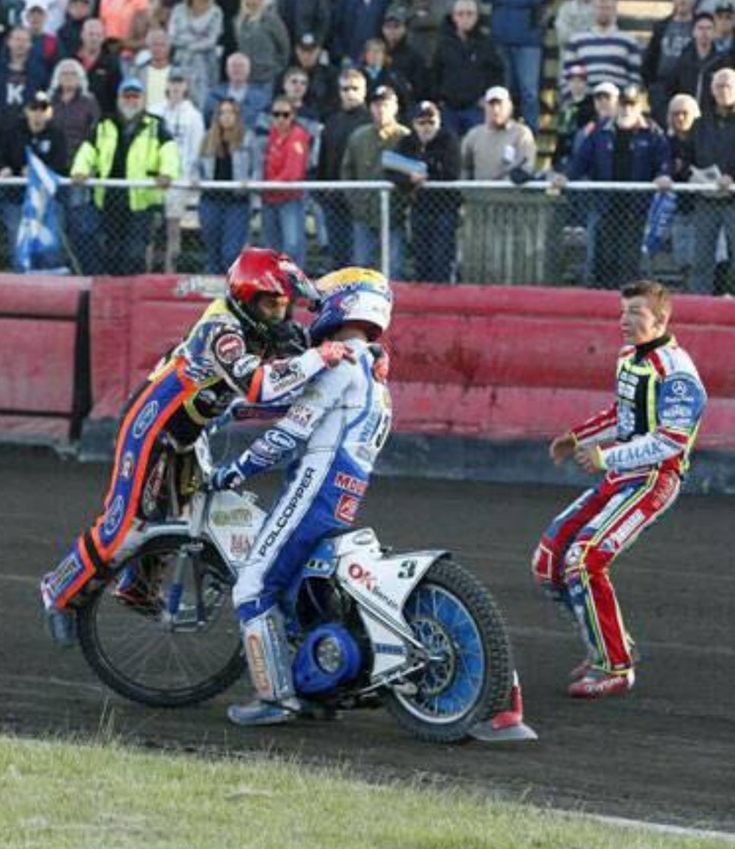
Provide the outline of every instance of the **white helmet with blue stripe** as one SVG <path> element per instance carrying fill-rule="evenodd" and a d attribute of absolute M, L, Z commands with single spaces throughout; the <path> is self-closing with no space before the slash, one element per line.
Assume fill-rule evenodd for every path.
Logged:
<path fill-rule="evenodd" d="M 393 303 L 393 297 L 388 279 L 381 273 L 372 269 L 357 267 L 347 267 L 330 273 L 316 281 L 315 287 L 319 293 L 318 315 L 310 329 L 312 341 L 316 344 L 347 322 L 357 322 L 370 326 L 369 331 L 373 342 L 389 327 Z"/>

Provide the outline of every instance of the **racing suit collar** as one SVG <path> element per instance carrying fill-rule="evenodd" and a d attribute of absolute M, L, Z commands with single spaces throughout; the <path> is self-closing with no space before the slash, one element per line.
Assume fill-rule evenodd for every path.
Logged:
<path fill-rule="evenodd" d="M 635 347 L 636 352 L 635 357 L 635 362 L 640 362 L 647 354 L 661 346 L 668 344 L 672 338 L 671 334 L 665 334 L 657 338 L 648 342 Z"/>

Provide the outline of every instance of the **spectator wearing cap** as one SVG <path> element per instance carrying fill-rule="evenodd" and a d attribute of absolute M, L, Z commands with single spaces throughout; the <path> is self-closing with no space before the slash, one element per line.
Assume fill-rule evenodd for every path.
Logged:
<path fill-rule="evenodd" d="M 543 35 L 546 19 L 543 7 L 545 0 L 492 0 L 491 32 L 505 67 L 506 86 L 520 101 L 522 118 L 535 134 L 539 128 L 539 91 L 541 71 Z"/>
<path fill-rule="evenodd" d="M 628 182 L 654 182 L 661 188 L 667 187 L 671 168 L 670 148 L 662 129 L 645 118 L 641 110 L 641 92 L 636 86 L 629 86 L 621 90 L 617 116 L 600 122 L 583 140 L 571 160 L 568 177 L 573 180 Z M 604 192 L 591 195 L 587 223 L 586 281 L 588 285 L 614 289 L 639 276 L 643 230 L 651 198 L 649 194 L 640 192 Z"/>
<path fill-rule="evenodd" d="M 277 10 L 287 29 L 292 44 L 298 44 L 306 34 L 310 35 L 318 45 L 324 45 L 329 37 L 332 13 L 330 0 L 277 0 Z"/>
<path fill-rule="evenodd" d="M 223 14 L 221 8 L 212 0 L 186 0 L 175 5 L 168 22 L 168 32 L 173 53 L 173 61 L 176 66 L 186 69 L 188 90 L 188 95 L 192 102 L 200 111 L 203 107 L 207 94 L 219 81 L 219 63 L 216 48 L 223 35 Z"/>
<path fill-rule="evenodd" d="M 415 276 L 416 281 L 445 282 L 453 281 L 456 259 L 456 236 L 461 195 L 453 189 L 429 190 L 421 188 L 425 181 L 455 181 L 460 177 L 460 145 L 456 135 L 441 126 L 440 109 L 432 101 L 422 101 L 414 108 L 411 134 L 401 139 L 396 148 L 397 153 L 426 164 L 426 173 L 413 172 L 409 175 L 393 172 L 392 179 L 408 194 Z"/>
<path fill-rule="evenodd" d="M 287 66 L 291 52 L 291 42 L 286 28 L 275 8 L 266 5 L 264 0 L 242 0 L 240 12 L 236 20 L 235 30 L 239 51 L 248 55 L 251 65 L 250 78 L 253 83 L 268 87 L 269 93 L 269 102 L 272 97 L 277 79 Z"/>
<path fill-rule="evenodd" d="M 245 184 L 256 176 L 258 167 L 254 133 L 243 124 L 237 101 L 224 97 L 216 105 L 212 121 L 204 139 L 196 165 L 198 179 L 219 182 L 239 182 Z M 208 188 L 202 190 L 199 208 L 201 231 L 206 253 L 206 271 L 210 274 L 224 274 L 248 240 L 250 225 L 250 199 L 247 188 L 241 190 L 229 191 Z"/>
<path fill-rule="evenodd" d="M 717 52 L 723 54 L 732 54 L 734 47 L 733 38 L 733 34 L 735 30 L 735 4 L 730 0 L 717 0 L 714 9 L 714 45 Z"/>
<path fill-rule="evenodd" d="M 500 85 L 489 88 L 485 95 L 485 123 L 470 130 L 462 141 L 461 150 L 462 173 L 463 179 L 486 180 L 504 180 L 512 177 L 520 179 L 522 175 L 531 176 L 534 170 L 537 150 L 533 134 L 529 128 L 513 119 L 513 106 L 509 91 Z"/>
<path fill-rule="evenodd" d="M 0 56 L 0 126 L 6 126 L 21 116 L 24 107 L 38 90 L 43 89 L 47 82 L 45 69 L 31 60 L 31 38 L 28 29 L 16 26 L 8 35 L 5 44 L 5 49 Z"/>
<path fill-rule="evenodd" d="M 435 99 L 442 109 L 444 125 L 461 137 L 471 128 L 483 122 L 482 97 L 487 88 L 503 83 L 504 77 L 504 67 L 487 28 L 481 25 L 477 0 L 454 0 L 451 13 L 445 20 L 441 28 L 434 65 L 434 85 Z"/>
<path fill-rule="evenodd" d="M 600 82 L 609 81 L 621 88 L 630 85 L 641 85 L 641 48 L 634 37 L 617 29 L 617 0 L 594 0 L 595 22 L 590 30 L 573 35 L 567 43 L 563 58 L 564 72 L 573 65 L 583 65 L 587 70 L 589 85 L 593 87 Z"/>
<path fill-rule="evenodd" d="M 143 85 L 145 94 L 145 106 L 148 110 L 165 100 L 165 91 L 170 71 L 173 66 L 171 41 L 167 32 L 161 28 L 149 30 L 145 38 L 146 50 L 138 52 L 132 70 L 132 75 L 139 79 Z"/>
<path fill-rule="evenodd" d="M 363 60 L 360 69 L 366 78 L 368 87 L 368 101 L 377 88 L 386 86 L 395 91 L 398 98 L 400 115 L 407 115 L 413 103 L 413 94 L 409 81 L 388 63 L 386 45 L 380 38 L 370 39 L 366 42 Z"/>
<path fill-rule="evenodd" d="M 63 133 L 52 123 L 53 113 L 50 99 L 45 92 L 37 91 L 26 104 L 21 118 L 17 123 L 9 125 L 3 124 L 0 136 L 0 178 L 25 175 L 27 171 L 26 148 L 30 149 L 50 168 L 60 174 L 65 174 L 67 161 L 66 142 Z M 0 209 L 9 247 L 15 245 L 21 217 L 24 189 L 19 186 L 5 189 L 0 196 Z M 42 267 L 54 267 L 60 265 L 59 256 L 44 258 Z"/>
<path fill-rule="evenodd" d="M 383 18 L 391 0 L 341 0 L 333 5 L 333 14 L 331 36 L 328 44 L 331 62 L 340 65 L 358 65 L 362 58 L 366 43 L 369 39 L 379 37 Z"/>
<path fill-rule="evenodd" d="M 103 115 L 111 115 L 116 112 L 117 92 L 121 79 L 119 60 L 106 48 L 104 26 L 101 20 L 96 18 L 88 18 L 82 26 L 80 46 L 75 56 L 86 72 L 91 93 L 96 97 Z"/>
<path fill-rule="evenodd" d="M 47 0 L 27 0 L 25 8 L 24 19 L 31 36 L 32 47 L 30 61 L 43 68 L 47 79 L 49 79 L 54 66 L 59 57 L 59 48 L 57 35 L 51 32 L 47 32 L 48 4 Z"/>
<path fill-rule="evenodd" d="M 694 0 L 672 0 L 672 14 L 654 24 L 651 38 L 643 55 L 642 76 L 648 91 L 651 114 L 655 121 L 662 126 L 666 125 L 667 106 L 677 63 L 684 51 L 691 42 L 694 19 L 693 12 Z"/>
<path fill-rule="evenodd" d="M 192 179 L 197 176 L 196 165 L 205 131 L 202 113 L 188 97 L 188 74 L 181 68 L 173 67 L 169 73 L 166 89 L 166 96 L 163 102 L 152 108 L 151 112 L 162 119 L 165 127 L 173 139 L 178 149 L 181 175 L 182 179 Z M 181 251 L 181 221 L 185 214 L 188 206 L 194 199 L 192 192 L 182 188 L 172 188 L 167 191 L 165 198 L 166 242 L 165 267 L 166 273 L 174 273 Z"/>
<path fill-rule="evenodd" d="M 272 98 L 272 87 L 266 83 L 257 84 L 250 81 L 251 62 L 248 56 L 238 51 L 227 57 L 225 68 L 226 80 L 216 86 L 208 93 L 204 107 L 205 124 L 209 126 L 213 118 L 218 103 L 224 99 L 236 101 L 239 113 L 245 127 L 254 128 L 259 115 L 269 108 Z"/>
<path fill-rule="evenodd" d="M 711 84 L 715 107 L 711 114 L 702 116 L 693 122 L 688 148 L 687 163 L 690 167 L 703 171 L 716 168 L 719 173 L 712 186 L 720 191 L 695 194 L 694 202 L 694 269 L 691 281 L 691 291 L 702 294 L 714 294 L 716 247 L 721 228 L 725 230 L 729 251 L 730 270 L 735 266 L 735 253 L 731 246 L 735 245 L 735 204 L 733 200 L 732 188 L 735 177 L 735 69 L 723 68 L 714 73 Z M 695 176 L 690 179 L 708 180 L 707 175 Z"/>
<path fill-rule="evenodd" d="M 374 90 L 369 102 L 371 124 L 355 129 L 347 143 L 340 169 L 341 179 L 367 181 L 385 179 L 385 172 L 382 162 L 383 151 L 394 151 L 401 139 L 409 134 L 409 129 L 398 122 L 398 100 L 395 92 L 386 85 Z M 364 191 L 351 191 L 347 198 L 353 221 L 353 265 L 373 267 L 379 254 L 380 207 L 377 193 Z M 390 276 L 395 279 L 401 279 L 403 272 L 403 256 L 404 242 L 401 212 L 394 203 L 391 208 L 392 218 L 390 224 Z"/>
<path fill-rule="evenodd" d="M 338 88 L 338 73 L 334 67 L 320 61 L 322 53 L 322 44 L 312 32 L 306 32 L 301 35 L 295 44 L 294 55 L 295 59 L 293 67 L 297 67 L 306 73 L 308 80 L 305 102 L 306 107 L 312 111 L 320 121 L 323 121 L 339 107 Z"/>
<path fill-rule="evenodd" d="M 340 74 L 339 83 L 340 109 L 328 118 L 322 131 L 317 170 L 317 179 L 321 181 L 336 181 L 341 179 L 341 164 L 348 140 L 357 128 L 371 123 L 371 114 L 366 105 L 367 86 L 365 78 L 359 70 L 349 67 Z M 333 267 L 338 268 L 348 266 L 352 260 L 352 219 L 345 192 L 339 191 L 320 191 L 320 203 L 324 213 L 328 239 L 328 248 Z"/>
<path fill-rule="evenodd" d="M 709 12 L 698 12 L 694 17 L 693 40 L 684 50 L 674 69 L 668 93 L 671 96 L 678 93 L 684 93 L 693 96 L 698 103 L 703 114 L 711 114 L 714 109 L 714 100 L 712 95 L 711 80 L 718 69 L 732 65 L 730 57 L 717 52 L 714 45 L 714 18 Z"/>
<path fill-rule="evenodd" d="M 593 27 L 595 20 L 595 13 L 594 0 L 563 0 L 556 13 L 554 20 L 554 25 L 557 37 L 558 50 L 560 59 L 563 59 L 567 44 L 572 36 L 589 30 Z M 563 81 L 563 65 L 560 76 Z"/>
<path fill-rule="evenodd" d="M 274 100 L 271 110 L 272 122 L 266 145 L 263 169 L 263 179 L 270 182 L 295 182 L 305 180 L 309 161 L 310 136 L 307 130 L 295 120 L 295 109 L 283 95 Z M 300 266 L 304 265 L 306 254 L 305 227 L 305 203 L 303 190 L 290 191 L 267 191 L 262 194 L 263 229 L 265 246 L 288 254 Z"/>
<path fill-rule="evenodd" d="M 579 135 L 580 131 L 589 124 L 594 121 L 596 116 L 593 96 L 588 90 L 586 69 L 582 66 L 571 66 L 567 72 L 567 85 L 568 95 L 561 103 L 555 117 L 556 143 L 552 159 L 552 168 L 559 173 L 565 173 Z"/>
<path fill-rule="evenodd" d="M 392 5 L 386 13 L 382 27 L 382 37 L 386 47 L 386 60 L 392 70 L 400 74 L 409 84 L 414 98 L 421 99 L 429 94 L 430 86 L 425 63 L 421 56 L 408 44 L 406 23 L 408 18 L 408 10 L 402 6 Z"/>
<path fill-rule="evenodd" d="M 79 148 L 72 164 L 71 175 L 74 181 L 81 184 L 89 177 L 114 178 L 130 180 L 155 179 L 158 188 L 138 187 L 123 190 L 99 187 L 93 189 L 94 207 L 99 214 L 98 219 L 102 266 L 96 273 L 123 275 L 143 273 L 146 269 L 146 251 L 151 231 L 154 209 L 163 203 L 161 189 L 180 176 L 180 166 L 177 145 L 165 128 L 162 119 L 145 111 L 145 92 L 140 80 L 131 76 L 120 83 L 115 116 L 102 117 L 88 139 Z"/>
<path fill-rule="evenodd" d="M 92 16 L 92 0 L 69 0 L 64 20 L 57 32 L 60 56 L 70 58 L 76 54 L 81 44 L 81 33 L 84 22 Z"/>

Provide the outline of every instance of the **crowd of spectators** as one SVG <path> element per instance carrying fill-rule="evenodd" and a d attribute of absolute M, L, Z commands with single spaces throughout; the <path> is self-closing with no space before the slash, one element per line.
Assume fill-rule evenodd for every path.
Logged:
<path fill-rule="evenodd" d="M 136 273 L 151 267 L 154 221 L 165 222 L 165 270 L 176 271 L 182 251 L 182 222 L 190 209 L 197 212 L 208 273 L 222 273 L 258 224 L 257 239 L 305 261 L 307 228 L 329 264 L 374 264 L 379 246 L 380 206 L 376 193 L 286 190 L 252 193 L 245 184 L 255 179 L 281 182 L 391 179 L 397 185 L 391 202 L 390 261 L 392 276 L 405 276 L 408 239 L 416 280 L 454 280 L 462 194 L 423 188 L 426 181 L 509 179 L 518 184 L 543 176 L 562 188 L 567 180 L 654 182 L 663 193 L 675 182 L 712 180 L 720 191 L 715 197 L 682 196 L 673 223 L 675 260 L 696 291 L 712 291 L 716 257 L 723 240 L 735 248 L 735 218 L 727 192 L 735 172 L 735 0 L 672 0 L 670 15 L 656 23 L 645 47 L 618 26 L 616 0 L 496 0 L 491 5 L 473 0 L 9 0 L 0 0 L 0 177 L 25 174 L 25 146 L 74 184 L 60 196 L 68 248 L 82 272 Z M 586 283 L 613 286 L 637 274 L 651 196 L 630 191 L 610 196 L 598 191 L 569 203 L 570 220 L 586 228 Z M 559 77 L 553 118 L 557 139 L 550 170 L 540 174 L 537 156 L 545 33 L 554 26 L 559 46 Z M 20 190 L 0 187 L 0 208 L 9 246 L 14 244 L 20 217 Z M 89 176 L 157 179 L 157 189 L 87 189 Z M 197 186 L 200 181 L 243 183 L 237 192 Z M 192 180 L 192 189 L 168 188 L 177 177 Z M 611 227 L 621 238 L 605 239 Z"/>

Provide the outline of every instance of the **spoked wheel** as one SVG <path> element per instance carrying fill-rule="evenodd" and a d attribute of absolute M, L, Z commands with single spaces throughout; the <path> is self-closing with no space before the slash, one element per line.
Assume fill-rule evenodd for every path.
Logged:
<path fill-rule="evenodd" d="M 474 724 L 489 718 L 504 707 L 510 691 L 512 670 L 511 650 L 502 615 L 488 590 L 461 566 L 449 560 L 441 560 L 434 564 L 409 597 L 404 607 L 404 614 L 414 633 L 432 658 L 428 665 L 409 679 L 417 688 L 414 694 L 397 691 L 390 693 L 387 705 L 400 724 L 422 739 L 434 742 L 450 742 L 463 739 Z"/>
<path fill-rule="evenodd" d="M 215 549 L 207 544 L 198 551 L 191 549 L 189 537 L 183 536 L 166 536 L 153 541 L 122 563 L 115 579 L 102 588 L 78 613 L 78 628 L 81 647 L 86 660 L 103 682 L 128 699 L 153 706 L 176 707 L 194 704 L 210 698 L 231 686 L 243 674 L 245 662 L 241 652 L 237 623 L 230 600 L 233 577 Z"/>

